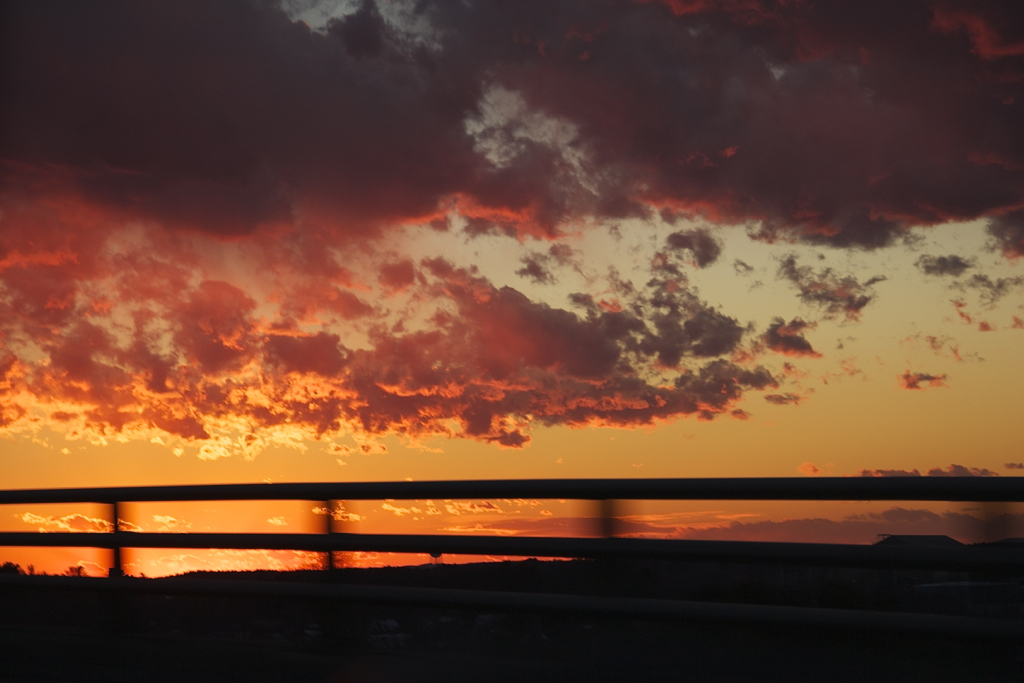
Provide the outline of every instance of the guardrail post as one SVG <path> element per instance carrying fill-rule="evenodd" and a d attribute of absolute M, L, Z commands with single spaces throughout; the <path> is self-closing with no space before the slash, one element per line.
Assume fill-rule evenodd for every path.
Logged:
<path fill-rule="evenodd" d="M 332 506 L 334 501 L 330 500 L 326 500 L 321 503 L 321 507 L 324 511 L 325 523 L 325 533 L 329 535 L 334 532 L 334 512 Z M 334 569 L 334 552 L 331 550 L 327 550 L 324 569 L 327 571 Z"/>
<path fill-rule="evenodd" d="M 598 500 L 598 523 L 597 536 L 605 538 L 612 538 L 616 536 L 619 526 L 617 517 L 619 505 L 617 500 L 610 499 Z"/>
<path fill-rule="evenodd" d="M 124 576 L 122 561 L 122 552 L 120 539 L 121 535 L 119 520 L 119 503 L 116 501 L 111 504 L 111 532 L 114 536 L 112 565 L 108 571 L 108 577 L 115 578 Z"/>

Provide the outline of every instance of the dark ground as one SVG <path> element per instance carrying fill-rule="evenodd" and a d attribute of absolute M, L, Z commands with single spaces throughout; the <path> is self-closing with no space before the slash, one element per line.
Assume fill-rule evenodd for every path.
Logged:
<path fill-rule="evenodd" d="M 1014 642 L 816 628 L 746 626 L 722 623 L 609 619 L 270 599 L 106 594 L 5 586 L 0 589 L 0 681 L 7 683 L 265 682 L 510 681 L 833 681 L 1024 682 L 1024 650 Z M 928 611 L 979 616 L 1020 617 L 1019 583 L 1004 577 L 931 576 L 889 572 L 816 570 L 662 563 L 524 562 L 282 573 L 268 572 L 194 574 L 196 578 L 308 581 L 688 599 L 877 610 Z M 975 587 L 914 588 L 937 579 L 975 579 Z"/>

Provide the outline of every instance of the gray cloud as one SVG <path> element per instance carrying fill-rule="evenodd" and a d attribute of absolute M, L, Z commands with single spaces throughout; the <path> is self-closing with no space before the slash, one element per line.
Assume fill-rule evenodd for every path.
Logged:
<path fill-rule="evenodd" d="M 798 405 L 802 397 L 792 393 L 786 393 L 784 394 L 772 394 L 764 396 L 764 400 L 775 405 Z"/>
<path fill-rule="evenodd" d="M 819 357 L 822 355 L 815 351 L 810 343 L 802 335 L 803 331 L 814 328 L 816 324 L 806 322 L 797 317 L 788 324 L 781 318 L 775 318 L 761 338 L 761 342 L 769 349 L 777 353 L 789 356 Z"/>
<path fill-rule="evenodd" d="M 994 280 L 984 273 L 977 273 L 957 286 L 961 290 L 969 288 L 978 291 L 980 298 L 985 305 L 992 306 L 1015 289 L 1024 286 L 1024 277 L 1007 277 Z"/>
<path fill-rule="evenodd" d="M 740 259 L 735 259 L 733 263 L 733 268 L 737 275 L 748 275 L 754 271 L 754 268 L 745 262 Z"/>
<path fill-rule="evenodd" d="M 937 467 L 928 470 L 928 476 L 961 477 L 965 476 L 984 477 L 999 476 L 999 474 L 986 468 L 968 467 L 956 464 L 952 464 L 946 468 L 941 468 Z"/>
<path fill-rule="evenodd" d="M 975 266 L 973 259 L 968 259 L 955 255 L 942 256 L 922 255 L 914 264 L 927 275 L 959 277 L 963 272 Z"/>
<path fill-rule="evenodd" d="M 1018 209 L 990 219 L 987 230 L 992 237 L 996 247 L 1009 257 L 1017 257 L 1024 256 L 1024 209 Z"/>
<path fill-rule="evenodd" d="M 524 266 L 516 271 L 517 275 L 529 279 L 538 284 L 552 284 L 558 280 L 554 271 L 559 267 L 570 266 L 580 272 L 580 266 L 576 257 L 576 251 L 569 245 L 558 243 L 550 246 L 547 253 L 533 251 L 519 259 Z"/>
<path fill-rule="evenodd" d="M 707 267 L 717 260 L 721 252 L 721 245 L 707 230 L 699 229 L 675 232 L 667 236 L 666 243 L 669 248 L 676 251 L 689 251 L 699 268 Z"/>
<path fill-rule="evenodd" d="M 811 266 L 798 266 L 796 256 L 791 254 L 782 259 L 777 274 L 797 287 L 799 297 L 804 303 L 821 309 L 829 319 L 842 315 L 848 320 L 857 320 L 865 307 L 876 297 L 871 287 L 887 278 L 880 276 L 871 278 L 863 283 L 859 282 L 854 276 L 839 276 L 830 268 L 825 268 L 815 272 Z"/>
<path fill-rule="evenodd" d="M 984 477 L 1000 475 L 986 468 L 968 467 L 956 464 L 952 464 L 945 468 L 937 467 L 927 470 L 927 476 L 977 476 Z M 889 477 L 922 476 L 919 470 L 881 469 L 861 469 L 858 475 L 864 477 Z"/>

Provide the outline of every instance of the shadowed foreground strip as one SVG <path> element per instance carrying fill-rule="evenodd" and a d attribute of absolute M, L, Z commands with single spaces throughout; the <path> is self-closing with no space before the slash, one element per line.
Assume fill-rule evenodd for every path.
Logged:
<path fill-rule="evenodd" d="M 374 585 L 325 583 L 323 571 L 258 581 L 244 574 L 206 578 L 194 576 L 155 580 L 9 576 L 0 581 L 4 622 L 0 635 L 0 680 L 7 681 L 322 681 L 350 681 L 551 680 L 618 681 L 640 676 L 645 680 L 678 680 L 685 673 L 700 681 L 859 680 L 1008 681 L 1021 666 L 1018 646 L 1024 635 L 1024 621 L 764 605 Z M 540 580 L 577 571 L 608 577 L 608 567 L 600 563 L 508 562 L 495 566 L 405 567 L 404 579 L 434 581 L 440 568 L 455 582 L 470 582 L 474 573 L 487 573 L 487 580 L 543 569 Z M 339 570 L 372 581 L 389 570 Z"/>

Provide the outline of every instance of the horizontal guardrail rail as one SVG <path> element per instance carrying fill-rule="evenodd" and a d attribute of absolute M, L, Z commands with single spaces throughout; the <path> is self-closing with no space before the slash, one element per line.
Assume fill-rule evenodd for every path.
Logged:
<path fill-rule="evenodd" d="M 125 487 L 65 489 L 32 489 L 0 491 L 0 504 L 86 503 L 267 500 L 391 500 L 458 499 L 514 499 L 518 498 L 600 500 L 783 500 L 1024 502 L 1024 477 L 821 477 L 817 478 L 723 478 L 491 480 L 249 484 Z"/>

